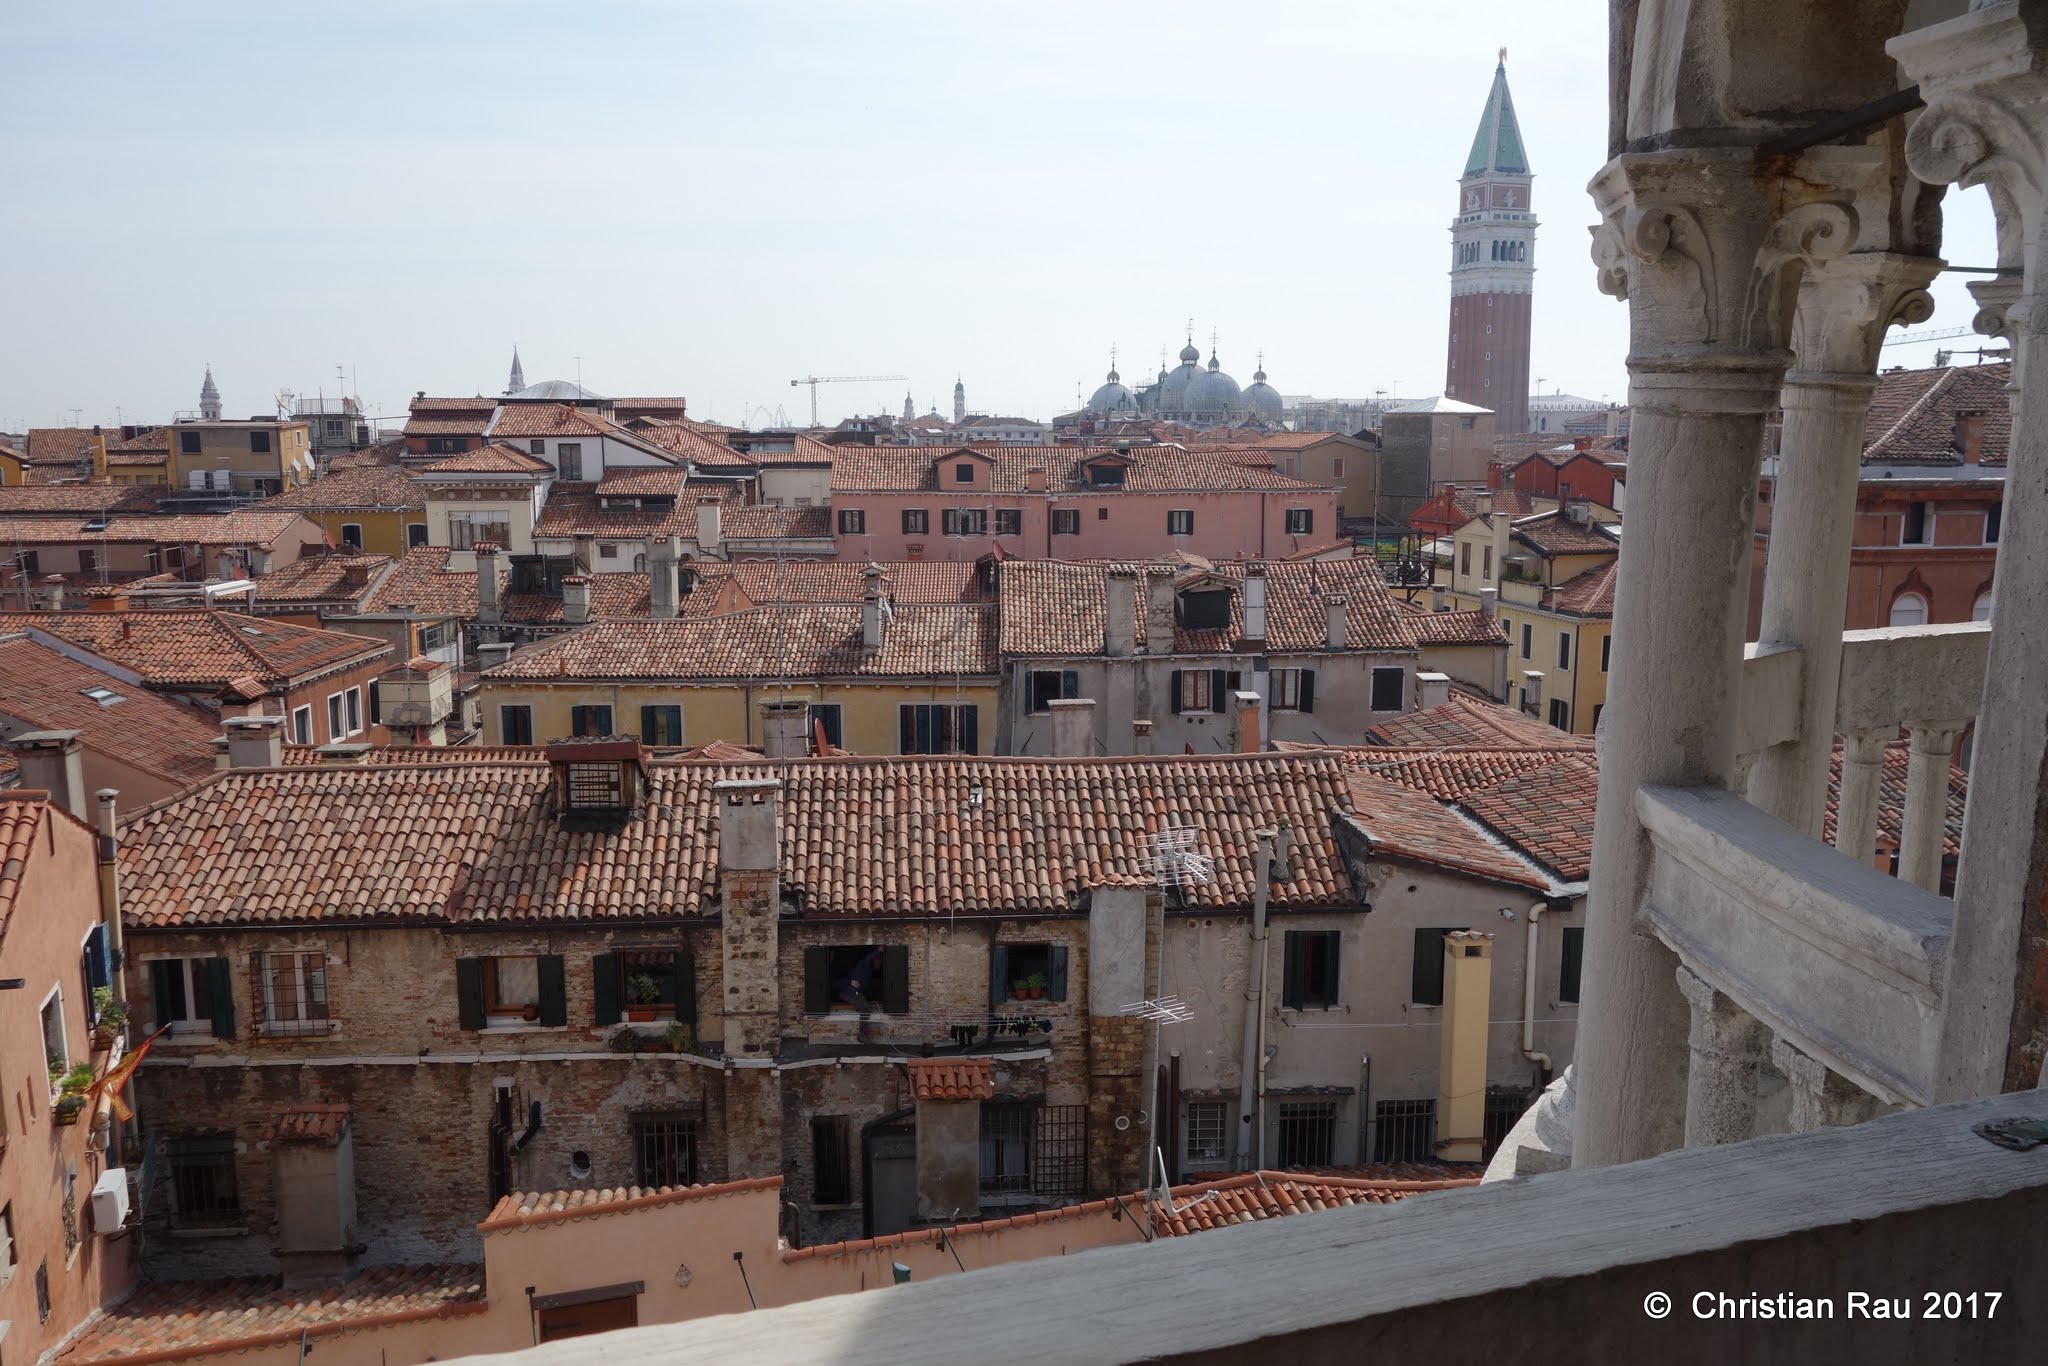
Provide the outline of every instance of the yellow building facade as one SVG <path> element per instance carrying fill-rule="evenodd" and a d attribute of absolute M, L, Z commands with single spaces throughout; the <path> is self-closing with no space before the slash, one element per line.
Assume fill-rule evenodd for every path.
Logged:
<path fill-rule="evenodd" d="M 178 487 L 248 494 L 277 494 L 312 480 L 314 468 L 308 423 L 288 420 L 204 421 L 174 422 L 168 432 L 169 482 Z"/>

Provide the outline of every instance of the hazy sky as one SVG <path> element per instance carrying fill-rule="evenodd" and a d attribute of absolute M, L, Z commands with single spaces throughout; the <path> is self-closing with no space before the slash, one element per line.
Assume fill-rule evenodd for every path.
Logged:
<path fill-rule="evenodd" d="M 455 3 L 6 5 L 0 17 L 10 88 L 0 118 L 0 430 L 70 421 L 159 421 L 192 406 L 209 360 L 231 416 L 267 412 L 278 389 L 335 392 L 338 363 L 373 411 L 402 415 L 410 393 L 497 393 L 516 341 L 529 379 L 577 377 L 604 394 L 685 394 L 693 414 L 733 422 L 808 415 L 792 376 L 902 374 L 909 380 L 822 387 L 821 417 L 949 403 L 957 373 L 975 410 L 1048 417 L 1100 382 L 1114 342 L 1126 381 L 1155 371 L 1191 316 L 1203 351 L 1214 328 L 1225 368 L 1247 383 L 1259 349 L 1283 394 L 1428 396 L 1443 387 L 1449 216 L 1500 46 L 1536 177 L 1535 371 L 1545 390 L 1623 397 L 1626 309 L 1594 290 L 1584 185 L 1605 158 L 1605 0 L 1228 4 L 1020 3 Z M 1989 217 L 1976 192 L 1950 229 L 1949 260 L 1989 264 Z M 1947 282 L 1933 327 L 1968 325 L 1970 301 Z M 1887 351 L 1887 362 L 1925 363 L 1930 347 Z"/>

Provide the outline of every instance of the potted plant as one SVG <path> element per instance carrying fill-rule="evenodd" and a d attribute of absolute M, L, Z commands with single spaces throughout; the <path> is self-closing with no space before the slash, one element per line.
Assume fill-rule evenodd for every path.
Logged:
<path fill-rule="evenodd" d="M 1030 998 L 1030 985 L 1027 978 L 1019 978 L 1012 983 L 1012 999 L 1023 1000 Z"/>
<path fill-rule="evenodd" d="M 92 999 L 95 1021 L 94 1043 L 97 1048 L 109 1048 L 118 1034 L 129 1024 L 130 1020 L 124 1001 L 114 996 L 111 986 L 93 988 Z"/>
<path fill-rule="evenodd" d="M 622 1025 L 609 1037 L 608 1046 L 611 1051 L 622 1054 L 636 1054 L 641 1050 L 642 1042 L 640 1035 L 628 1025 Z"/>
<path fill-rule="evenodd" d="M 690 1031 L 681 1021 L 671 1021 L 665 1033 L 665 1041 L 670 1052 L 681 1053 L 687 1051 L 690 1040 Z"/>
<path fill-rule="evenodd" d="M 657 1018 L 660 984 L 653 975 L 643 972 L 628 974 L 625 984 L 626 991 L 627 1019 L 637 1022 L 651 1022 Z"/>
<path fill-rule="evenodd" d="M 62 1074 L 58 1081 L 60 1095 L 53 1108 L 53 1114 L 57 1124 L 74 1125 L 85 1104 L 87 1092 L 95 1080 L 91 1063 L 81 1063 Z"/>
<path fill-rule="evenodd" d="M 1028 977 L 1027 982 L 1030 998 L 1035 1000 L 1043 998 L 1046 988 L 1046 976 L 1041 973 L 1033 973 Z"/>

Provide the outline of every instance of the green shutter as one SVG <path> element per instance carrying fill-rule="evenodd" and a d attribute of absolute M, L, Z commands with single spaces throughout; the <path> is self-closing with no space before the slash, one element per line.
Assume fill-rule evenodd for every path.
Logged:
<path fill-rule="evenodd" d="M 456 981 L 458 997 L 458 1025 L 465 1030 L 483 1030 L 486 1026 L 483 984 L 484 959 L 476 957 L 459 957 L 456 961 Z"/>
<path fill-rule="evenodd" d="M 909 1009 L 908 975 L 908 947 L 904 945 L 885 945 L 883 949 L 883 1008 L 886 1013 L 894 1015 L 907 1014 Z"/>
<path fill-rule="evenodd" d="M 1580 998 L 1584 929 L 1580 927 L 1565 927 L 1562 931 L 1559 988 L 1559 1002 L 1577 1003 Z"/>
<path fill-rule="evenodd" d="M 957 708 L 959 749 L 962 754 L 979 754 L 978 735 L 978 704 L 962 704 Z"/>
<path fill-rule="evenodd" d="M 804 950 L 804 1012 L 809 1015 L 824 1015 L 831 1011 L 830 950 L 825 946 L 806 946 Z"/>
<path fill-rule="evenodd" d="M 1050 945 L 1047 1000 L 1064 1001 L 1067 995 L 1068 961 L 1068 947 L 1061 944 Z"/>
<path fill-rule="evenodd" d="M 619 1023 L 622 1017 L 620 993 L 621 977 L 617 954 L 599 954 L 592 957 L 592 975 L 594 1022 L 599 1025 L 611 1025 Z"/>
<path fill-rule="evenodd" d="M 1174 669 L 1170 674 L 1170 693 L 1171 711 L 1176 714 L 1182 713 L 1182 690 L 1181 686 L 1182 672 Z"/>
<path fill-rule="evenodd" d="M 167 959 L 148 963 L 152 1005 L 152 1017 L 156 1027 L 161 1028 L 172 1023 L 175 1017 L 170 1013 L 171 1005 L 176 989 L 173 973 L 177 971 L 178 964 Z"/>
<path fill-rule="evenodd" d="M 1061 671 L 1061 695 L 1063 699 L 1077 699 L 1080 695 L 1078 679 L 1078 671 L 1069 669 Z"/>
<path fill-rule="evenodd" d="M 989 997 L 991 1006 L 1000 1005 L 1008 998 L 1010 987 L 1007 946 L 999 944 L 991 946 L 989 978 Z"/>
<path fill-rule="evenodd" d="M 661 743 L 658 730 L 659 723 L 658 716 L 659 708 L 654 705 L 642 705 L 641 710 L 641 736 L 643 743 L 651 745 Z"/>
<path fill-rule="evenodd" d="M 1302 934 L 1290 931 L 1283 935 L 1284 948 L 1283 1007 L 1291 1009 L 1302 1009 L 1305 1001 L 1305 953 Z M 1257 964 L 1252 964 L 1252 970 L 1257 971 Z"/>
<path fill-rule="evenodd" d="M 674 977 L 675 1019 L 682 1024 L 693 1026 L 697 1023 L 697 1003 L 694 958 L 687 948 L 678 950 L 674 956 Z"/>
<path fill-rule="evenodd" d="M 539 1023 L 544 1026 L 565 1026 L 567 1022 L 565 962 L 561 955 L 544 955 L 537 958 L 539 986 Z"/>
<path fill-rule="evenodd" d="M 1299 671 L 1298 690 L 1298 710 L 1303 713 L 1313 713 L 1315 670 L 1302 667 Z"/>
<path fill-rule="evenodd" d="M 212 1009 L 212 1030 L 216 1038 L 235 1038 L 235 1013 L 229 960 L 225 958 L 206 959 L 206 970 Z"/>
<path fill-rule="evenodd" d="M 1443 1000 L 1443 945 L 1446 929 L 1416 929 L 1414 933 L 1414 958 L 1412 975 L 1411 1000 L 1415 1004 L 1441 1005 Z"/>
<path fill-rule="evenodd" d="M 1227 671 L 1214 668 L 1211 672 L 1211 712 L 1222 715 L 1227 709 L 1228 678 Z"/>
<path fill-rule="evenodd" d="M 1323 1001 L 1334 1010 L 1341 1004 L 1339 975 L 1340 967 L 1341 932 L 1326 932 L 1326 950 L 1321 994 Z"/>

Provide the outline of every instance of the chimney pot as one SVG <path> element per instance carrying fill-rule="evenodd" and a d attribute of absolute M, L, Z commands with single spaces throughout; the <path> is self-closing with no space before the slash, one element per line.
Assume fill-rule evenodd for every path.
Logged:
<path fill-rule="evenodd" d="M 1058 757 L 1086 757 L 1094 750 L 1094 720 L 1095 702 L 1091 699 L 1060 699 L 1049 702 L 1053 735 L 1053 754 Z"/>
<path fill-rule="evenodd" d="M 28 731 L 5 742 L 15 757 L 22 789 L 47 791 L 53 804 L 63 808 L 81 820 L 90 820 L 82 762 L 81 732 L 76 730 Z"/>
<path fill-rule="evenodd" d="M 1261 753 L 1264 747 L 1260 693 L 1250 690 L 1238 690 L 1233 695 L 1235 749 L 1242 753 Z"/>
<path fill-rule="evenodd" d="M 497 559 L 498 547 L 494 542 L 484 541 L 474 544 L 473 550 L 477 579 L 478 614 L 477 620 L 480 625 L 495 625 L 501 620 Z"/>
<path fill-rule="evenodd" d="M 585 625 L 590 619 L 591 607 L 591 580 L 585 573 L 576 573 L 564 577 L 562 581 L 563 620 L 566 625 Z"/>
<path fill-rule="evenodd" d="M 1348 648 L 1347 598 L 1341 594 L 1325 597 L 1326 619 L 1326 649 L 1333 652 L 1342 651 Z"/>
<path fill-rule="evenodd" d="M 283 717 L 269 714 L 257 714 L 226 719 L 222 725 L 228 739 L 228 766 L 234 769 L 273 768 L 282 766 Z"/>
<path fill-rule="evenodd" d="M 717 554 L 722 544 L 722 514 L 719 499 L 705 497 L 699 500 L 697 518 L 697 540 L 700 553 Z"/>

